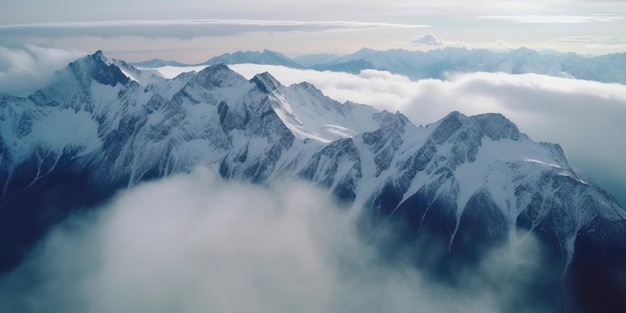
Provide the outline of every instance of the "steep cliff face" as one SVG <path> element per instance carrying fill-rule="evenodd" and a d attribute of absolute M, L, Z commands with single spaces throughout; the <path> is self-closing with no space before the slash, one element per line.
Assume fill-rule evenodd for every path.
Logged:
<path fill-rule="evenodd" d="M 69 64 L 51 85 L 27 98 L 0 95 L 0 239 L 1 243 L 0 268 L 4 271 L 11 269 L 50 226 L 70 212 L 104 201 L 118 190 L 148 180 L 191 171 L 196 165 L 214 167 L 223 178 L 265 183 L 280 178 L 300 178 L 327 188 L 343 205 L 377 224 L 391 222 L 400 224 L 395 239 L 430 247 L 439 246 L 441 260 L 474 258 L 487 248 L 504 241 L 518 242 L 532 231 L 549 250 L 560 275 L 567 276 L 582 292 L 592 284 L 604 283 L 607 279 L 589 283 L 589 272 L 604 275 L 626 270 L 626 246 L 622 239 L 626 233 L 626 213 L 608 194 L 585 181 L 571 169 L 559 145 L 534 142 L 501 114 L 487 114 L 469 117 L 455 112 L 426 127 L 417 127 L 400 113 L 379 112 L 369 106 L 333 101 L 307 82 L 285 87 L 268 73 L 259 74 L 248 81 L 220 63 L 196 73 L 188 73 L 169 80 L 139 70 L 122 61 L 113 60 L 98 52 Z"/>

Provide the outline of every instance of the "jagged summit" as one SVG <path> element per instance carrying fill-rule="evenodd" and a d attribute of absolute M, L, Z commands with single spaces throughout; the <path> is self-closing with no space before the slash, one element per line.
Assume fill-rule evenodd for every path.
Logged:
<path fill-rule="evenodd" d="M 96 58 L 104 58 L 109 59 L 104 53 L 102 50 L 97 50 L 92 54 L 87 56 L 89 59 L 89 57 Z"/>
<path fill-rule="evenodd" d="M 279 91 L 277 90 L 283 86 L 269 73 L 267 72 L 263 72 L 265 73 L 256 74 L 251 80 L 251 82 L 255 83 L 259 89 L 260 89 L 264 92 Z"/>
<path fill-rule="evenodd" d="M 433 136 L 438 143 L 442 143 L 450 139 L 453 134 L 459 132 L 462 128 L 464 136 L 458 139 L 462 140 L 471 139 L 472 136 L 479 137 L 485 136 L 493 140 L 507 139 L 516 140 L 528 137 L 521 133 L 515 124 L 499 113 L 489 113 L 468 117 L 457 111 L 450 113 L 439 122 L 429 125 L 429 127 L 436 127 Z"/>
<path fill-rule="evenodd" d="M 94 53 L 76 61 L 72 62 L 69 66 L 79 78 L 81 80 L 92 78 L 101 84 L 114 86 L 119 83 L 123 85 L 127 84 L 130 79 L 121 71 L 119 67 L 114 64 L 112 60 L 108 57 L 100 50 L 99 50 Z"/>
<path fill-rule="evenodd" d="M 407 124 L 411 124 L 411 123 L 407 117 L 403 114 L 398 111 L 394 113 L 393 113 L 386 111 L 380 111 L 379 113 L 375 114 L 375 119 L 376 119 L 382 122 L 381 123 L 385 125 L 390 124 L 399 124 L 403 126 Z"/>
<path fill-rule="evenodd" d="M 133 62 L 132 65 L 137 67 L 150 68 L 154 68 L 168 66 L 174 66 L 178 67 L 189 66 L 189 65 L 174 61 L 168 60 L 154 59 L 149 60 L 140 62 Z"/>
<path fill-rule="evenodd" d="M 245 79 L 244 77 L 237 73 L 233 71 L 226 65 L 222 63 L 216 63 L 218 64 L 211 65 L 198 72 L 192 80 L 198 84 L 198 86 L 201 86 L 205 88 L 214 87 L 224 87 L 237 85 L 242 83 Z"/>
<path fill-rule="evenodd" d="M 217 63 L 232 64 L 251 63 L 258 64 L 279 65 L 296 68 L 302 68 L 302 66 L 281 54 L 271 50 L 265 49 L 261 52 L 255 51 L 239 51 L 232 53 L 228 53 L 218 56 L 212 58 L 202 64 L 208 65 Z"/>
<path fill-rule="evenodd" d="M 522 135 L 515 124 L 501 114 L 497 113 L 489 113 L 487 114 L 483 114 L 471 117 L 472 119 L 481 129 L 486 136 L 493 140 L 499 140 L 505 138 L 513 140 L 519 140 Z"/>

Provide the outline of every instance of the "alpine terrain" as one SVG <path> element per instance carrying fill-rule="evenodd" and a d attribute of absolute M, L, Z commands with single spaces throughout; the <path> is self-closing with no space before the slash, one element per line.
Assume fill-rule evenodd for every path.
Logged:
<path fill-rule="evenodd" d="M 307 68 L 323 71 L 358 73 L 363 70 L 371 69 L 385 71 L 405 76 L 413 80 L 429 78 L 444 79 L 450 73 L 464 73 L 481 72 L 519 74 L 532 73 L 560 77 L 565 77 L 609 83 L 626 83 L 626 53 L 617 53 L 595 56 L 588 56 L 571 53 L 561 53 L 554 51 L 543 52 L 525 48 L 520 48 L 508 51 L 494 51 L 486 49 L 448 48 L 425 51 L 412 51 L 400 49 L 381 51 L 364 48 L 350 54 L 344 55 L 321 54 L 303 55 L 291 59 L 275 51 L 265 50 L 261 52 L 247 51 L 238 51 L 234 53 L 227 53 L 210 59 L 201 64 L 208 65 L 219 63 L 228 64 L 240 64 L 244 63 L 278 65 L 298 69 Z M 151 60 L 132 64 L 138 67 L 151 68 L 170 66 L 192 66 L 169 61 Z"/>
<path fill-rule="evenodd" d="M 392 224 L 397 231 L 382 250 L 391 260 L 397 250 L 408 246 L 417 251 L 427 249 L 435 254 L 427 263 L 416 254 L 416 266 L 430 267 L 435 276 L 446 278 L 461 263 L 472 263 L 487 249 L 503 242 L 517 243 L 533 233 L 547 250 L 545 257 L 552 276 L 546 275 L 547 286 L 538 286 L 538 298 L 562 297 L 582 312 L 603 312 L 626 304 L 626 213 L 609 194 L 580 177 L 569 165 L 560 145 L 533 141 L 500 113 L 469 116 L 454 112 L 428 126 L 417 126 L 400 113 L 382 112 L 363 104 L 335 102 L 307 83 L 284 86 L 266 72 L 247 80 L 220 62 L 199 72 L 184 73 L 170 80 L 106 56 L 100 51 L 75 61 L 57 73 L 53 83 L 25 98 L 0 94 L 0 269 L 6 273 L 15 267 L 48 229 L 71 212 L 102 203 L 117 191 L 144 181 L 190 171 L 197 165 L 212 167 L 225 179 L 244 180 L 262 184 L 285 178 L 303 179 L 323 187 L 347 209 L 373 225 Z M 559 310 L 573 311 L 569 304 L 555 305 Z M 566 293 L 554 291 L 564 284 Z"/>

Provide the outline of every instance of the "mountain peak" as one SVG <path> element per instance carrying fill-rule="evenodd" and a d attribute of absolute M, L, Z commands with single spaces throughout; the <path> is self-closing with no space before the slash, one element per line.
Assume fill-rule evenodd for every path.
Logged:
<path fill-rule="evenodd" d="M 276 51 L 266 49 L 261 52 L 257 51 L 237 51 L 233 53 L 227 53 L 214 57 L 203 63 L 204 64 L 213 64 L 217 63 L 234 64 L 250 63 L 257 64 L 279 65 L 297 68 L 302 68 L 302 66 Z"/>
<path fill-rule="evenodd" d="M 370 48 L 364 47 L 363 47 L 353 54 L 360 54 L 371 53 L 375 53 L 379 51 Z"/>
<path fill-rule="evenodd" d="M 235 72 L 226 65 L 222 63 L 217 63 L 212 65 L 208 66 L 199 72 L 193 79 L 195 83 L 205 88 L 218 87 L 233 86 L 234 82 L 244 81 L 246 80 L 242 76 Z"/>
<path fill-rule="evenodd" d="M 444 142 L 454 134 L 464 128 L 471 128 L 475 132 L 481 136 L 485 136 L 493 140 L 508 139 L 516 141 L 525 136 L 517 127 L 514 123 L 499 113 L 489 113 L 477 115 L 469 117 L 455 110 L 438 122 L 437 128 L 433 134 L 434 138 L 439 142 Z"/>
<path fill-rule="evenodd" d="M 114 64 L 113 60 L 104 54 L 101 50 L 97 50 L 94 54 L 88 55 L 69 64 L 69 68 L 79 77 L 83 79 L 93 79 L 102 84 L 114 87 L 119 83 L 125 86 L 130 80 L 121 70 L 119 67 Z"/>
<path fill-rule="evenodd" d="M 262 52 L 262 54 L 267 55 L 275 55 L 282 56 L 282 54 L 278 52 L 272 50 L 266 49 L 265 48 Z"/>
<path fill-rule="evenodd" d="M 222 63 L 215 63 L 201 70 L 200 72 L 213 72 L 228 71 L 232 72 L 232 71 L 226 64 Z"/>
<path fill-rule="evenodd" d="M 189 66 L 189 65 L 175 61 L 169 60 L 156 59 L 152 59 L 150 60 L 138 62 L 132 62 L 131 64 L 136 67 L 153 68 L 168 66 L 182 67 Z"/>
<path fill-rule="evenodd" d="M 454 134 L 458 132 L 467 125 L 471 123 L 468 117 L 464 115 L 457 111 L 453 111 L 447 115 L 442 119 L 439 122 L 435 123 L 436 127 L 432 135 L 433 140 L 438 144 L 448 141 Z"/>
<path fill-rule="evenodd" d="M 101 62 L 107 65 L 114 64 L 114 60 L 108 56 L 101 50 L 97 50 L 92 54 L 87 56 L 88 59 L 93 61 L 96 62 Z"/>
<path fill-rule="evenodd" d="M 449 113 L 441 120 L 454 119 L 460 119 L 467 118 L 467 116 L 463 114 L 458 111 L 453 111 Z"/>
<path fill-rule="evenodd" d="M 263 92 L 268 93 L 275 90 L 278 90 L 282 88 L 282 84 L 268 72 L 264 72 L 254 76 L 250 81 L 256 84 L 258 88 L 262 90 Z"/>
<path fill-rule="evenodd" d="M 488 113 L 470 117 L 480 128 L 484 134 L 492 140 L 509 139 L 518 141 L 522 135 L 516 125 L 501 114 L 497 113 Z"/>
<path fill-rule="evenodd" d="M 398 129 L 403 128 L 407 125 L 411 124 L 411 123 L 406 116 L 398 111 L 396 113 L 392 113 L 387 111 L 381 111 L 381 112 L 374 114 L 373 118 L 380 123 L 383 128 L 388 127 L 392 127 Z"/>

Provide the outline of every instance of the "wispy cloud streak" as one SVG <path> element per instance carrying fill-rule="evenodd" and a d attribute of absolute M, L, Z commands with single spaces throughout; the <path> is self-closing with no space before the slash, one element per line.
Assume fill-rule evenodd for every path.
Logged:
<path fill-rule="evenodd" d="M 516 23 L 533 24 L 576 24 L 598 22 L 612 22 L 623 19 L 623 16 L 596 15 L 585 16 L 583 15 L 501 15 L 499 16 L 479 16 L 478 19 L 495 20 L 503 20 Z"/>
<path fill-rule="evenodd" d="M 0 25 L 0 35 L 28 37 L 49 36 L 61 37 L 68 36 L 94 36 L 107 37 L 126 36 L 186 38 L 209 36 L 226 36 L 244 33 L 261 32 L 313 32 L 337 30 L 390 29 L 409 29 L 431 27 L 427 25 L 351 21 L 304 21 L 284 20 L 224 19 L 187 19 L 183 20 L 127 20 L 80 22 L 40 23 L 28 24 Z"/>

